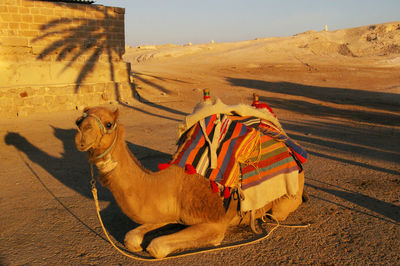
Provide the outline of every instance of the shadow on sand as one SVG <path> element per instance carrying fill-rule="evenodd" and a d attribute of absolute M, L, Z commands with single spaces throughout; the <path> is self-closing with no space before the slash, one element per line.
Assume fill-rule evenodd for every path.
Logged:
<path fill-rule="evenodd" d="M 324 121 L 305 120 L 300 122 L 293 120 L 280 120 L 283 126 L 292 138 L 302 143 L 311 155 L 374 171 L 382 180 L 374 176 L 354 176 L 352 181 L 381 182 L 384 187 L 390 189 L 400 188 L 397 180 L 400 173 L 398 166 L 400 159 L 400 133 L 399 129 L 400 123 L 400 94 L 349 89 L 309 86 L 286 82 L 270 82 L 261 80 L 226 78 L 230 85 L 258 90 L 262 94 L 274 93 L 273 97 L 267 97 L 260 95 L 260 100 L 268 103 L 271 107 L 290 111 L 295 113 L 309 115 L 313 117 L 323 117 Z M 309 186 L 320 191 L 328 193 L 376 213 L 398 223 L 400 222 L 400 208 L 393 204 L 353 191 L 328 188 L 307 184 Z M 379 161 L 384 161 L 396 167 L 390 169 L 380 166 Z M 368 163 L 352 159 L 355 155 L 360 158 L 367 158 Z M 371 108 L 367 111 L 355 108 L 348 108 L 352 105 L 356 107 L 360 106 Z M 321 101 L 321 104 L 310 103 L 307 99 Z M 349 121 L 353 126 L 348 123 L 339 123 L 340 118 Z M 300 100 L 289 98 L 284 96 L 299 96 Z M 354 125 L 364 123 L 363 128 Z M 329 102 L 335 104 L 328 106 Z"/>
<path fill-rule="evenodd" d="M 74 141 L 76 130 L 72 129 L 64 129 L 53 127 L 54 135 L 62 142 L 64 151 L 61 158 L 50 155 L 29 142 L 29 140 L 20 134 L 15 132 L 9 132 L 5 137 L 5 144 L 13 146 L 27 157 L 29 161 L 27 161 L 21 156 L 22 159 L 29 170 L 48 193 L 71 215 L 92 232 L 101 237 L 98 233 L 91 228 L 69 209 L 52 190 L 50 190 L 44 181 L 36 172 L 32 166 L 32 163 L 38 165 L 44 169 L 54 178 L 67 187 L 75 191 L 86 198 L 92 198 L 91 190 L 89 182 L 90 174 L 89 164 L 84 153 L 78 151 L 75 146 Z M 137 225 L 122 213 L 110 192 L 102 186 L 98 185 L 99 200 L 109 202 L 108 206 L 101 211 L 103 221 L 110 234 L 118 241 L 122 243 L 126 233 Z M 150 170 L 155 171 L 159 163 L 164 163 L 170 161 L 170 155 L 165 153 L 127 142 L 128 147 L 144 166 Z"/>
<path fill-rule="evenodd" d="M 363 208 L 373 212 L 381 215 L 385 217 L 383 219 L 389 222 L 400 225 L 400 207 L 393 204 L 382 201 L 375 198 L 370 197 L 366 195 L 348 190 L 326 188 L 308 183 L 306 183 L 306 186 L 313 188 L 317 190 L 322 191 L 343 199 L 344 200 L 355 204 Z M 331 203 L 359 212 L 378 219 L 382 219 L 382 218 L 369 213 L 364 212 L 357 209 L 347 207 L 341 205 L 336 202 L 331 202 Z M 327 200 L 323 198 L 319 198 L 322 200 L 327 201 Z M 316 195 L 311 195 L 314 197 L 318 198 Z"/>
<path fill-rule="evenodd" d="M 232 85 L 250 88 L 265 92 L 270 92 L 321 100 L 322 104 L 316 104 L 305 101 L 295 100 L 277 96 L 273 97 L 260 96 L 260 100 L 266 102 L 272 107 L 312 116 L 325 118 L 327 122 L 320 122 L 281 120 L 285 129 L 296 133 L 291 134 L 296 140 L 317 145 L 327 148 L 337 150 L 338 154 L 342 152 L 352 152 L 372 158 L 395 162 L 400 162 L 400 144 L 397 140 L 400 136 L 400 130 L 396 127 L 400 125 L 400 94 L 357 90 L 349 89 L 319 87 L 285 82 L 270 82 L 257 80 L 226 78 Z M 344 119 L 356 124 L 366 123 L 370 125 L 367 129 L 338 123 L 335 119 Z M 348 109 L 348 105 L 373 107 L 377 111 L 363 111 Z M 326 106 L 322 103 L 330 103 L 343 104 L 343 106 L 334 107 Z M 392 171 L 395 175 L 399 171 Z M 399 114 L 388 113 L 393 111 Z"/>
<path fill-rule="evenodd" d="M 332 103 L 346 105 L 354 105 L 383 110 L 387 111 L 400 112 L 400 94 L 392 93 L 370 91 L 341 88 L 324 87 L 304 85 L 303 84 L 286 82 L 270 82 L 261 80 L 245 79 L 233 78 L 229 77 L 225 79 L 234 86 L 238 86 L 243 87 L 260 90 L 265 92 L 280 93 L 287 95 L 307 97 L 308 98 L 322 101 L 328 103 Z M 310 107 L 307 102 L 299 101 L 293 101 L 287 108 L 303 112 Z M 286 104 L 285 100 L 284 101 L 276 102 L 276 104 Z M 330 113 L 331 109 L 326 109 L 326 113 Z M 303 104 L 307 104 L 304 107 Z M 339 113 L 338 115 L 343 115 Z"/>
<path fill-rule="evenodd" d="M 73 129 L 64 129 L 53 127 L 54 134 L 63 144 L 64 151 L 61 157 L 55 157 L 43 151 L 31 143 L 23 136 L 15 132 L 9 132 L 5 137 L 5 144 L 14 146 L 18 151 L 23 153 L 30 161 L 25 163 L 27 166 L 46 190 L 50 193 L 55 200 L 72 215 L 89 229 L 99 235 L 74 214 L 69 209 L 46 185 L 30 165 L 31 162 L 39 165 L 49 173 L 53 177 L 63 184 L 85 197 L 91 198 L 89 179 L 90 174 L 87 159 L 84 154 L 77 150 L 74 143 L 74 137 L 77 131 Z M 101 213 L 106 227 L 110 233 L 118 242 L 123 243 L 124 235 L 137 225 L 128 218 L 122 213 L 114 200 L 112 195 L 107 189 L 98 186 L 99 192 L 99 199 L 110 203 Z M 332 194 L 345 200 L 356 204 L 364 208 L 382 215 L 389 219 L 400 222 L 399 214 L 400 210 L 397 206 L 356 192 L 348 191 L 344 191 L 319 187 L 308 183 L 307 185 L 321 191 Z M 160 163 L 169 161 L 170 155 L 146 147 L 133 144 L 128 142 L 128 147 L 144 166 L 153 171 L 157 171 L 156 166 Z M 183 227 L 172 225 L 164 229 L 162 234 L 178 230 Z M 154 232 L 148 235 L 143 245 L 147 245 L 152 238 L 160 234 Z"/>

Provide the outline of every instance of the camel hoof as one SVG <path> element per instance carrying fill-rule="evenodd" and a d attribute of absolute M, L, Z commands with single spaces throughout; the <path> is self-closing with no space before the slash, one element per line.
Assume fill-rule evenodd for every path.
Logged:
<path fill-rule="evenodd" d="M 158 259 L 160 259 L 166 257 L 170 252 L 166 247 L 162 245 L 158 239 L 153 239 L 147 248 L 147 251 L 154 257 Z"/>
<path fill-rule="evenodd" d="M 289 215 L 291 213 L 287 212 L 272 212 L 272 216 L 278 221 L 282 221 L 286 220 L 286 219 Z"/>
<path fill-rule="evenodd" d="M 128 232 L 125 236 L 124 242 L 127 249 L 133 252 L 138 252 L 143 250 L 141 244 L 143 239 L 132 232 Z"/>
<path fill-rule="evenodd" d="M 212 246 L 216 247 L 221 245 L 222 242 L 220 241 L 216 241 L 218 242 L 212 243 Z"/>

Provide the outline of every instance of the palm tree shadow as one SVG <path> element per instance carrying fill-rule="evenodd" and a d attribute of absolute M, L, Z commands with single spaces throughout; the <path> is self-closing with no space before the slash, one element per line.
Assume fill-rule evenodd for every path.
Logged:
<path fill-rule="evenodd" d="M 63 152 L 60 157 L 52 156 L 31 143 L 27 138 L 16 132 L 8 132 L 4 139 L 6 144 L 14 146 L 18 151 L 26 156 L 29 161 L 25 161 L 24 157 L 20 157 L 31 172 L 48 193 L 69 213 L 85 226 L 98 235 L 95 230 L 92 229 L 71 211 L 53 191 L 49 189 L 45 182 L 38 174 L 31 165 L 31 162 L 45 169 L 53 178 L 57 179 L 60 183 L 87 198 L 92 198 L 90 184 L 89 185 L 90 169 L 85 154 L 77 150 L 74 143 L 75 129 L 65 129 L 52 127 L 54 134 L 63 144 Z M 110 234 L 118 241 L 122 244 L 125 233 L 139 225 L 125 216 L 120 209 L 114 199 L 113 195 L 108 190 L 101 186 L 97 186 L 98 190 L 99 200 L 110 203 L 101 212 L 103 221 Z M 148 148 L 144 146 L 137 145 L 127 142 L 128 147 L 144 166 L 153 171 L 157 171 L 157 164 L 169 161 L 170 155 L 165 153 Z"/>
<path fill-rule="evenodd" d="M 66 63 L 60 74 L 64 72 L 79 62 L 83 61 L 85 62 L 81 68 L 75 82 L 75 92 L 78 92 L 80 86 L 90 73 L 92 73 L 96 65 L 100 61 L 107 61 L 109 65 L 110 78 L 113 83 L 115 80 L 114 59 L 121 60 L 124 52 L 124 36 L 119 33 L 121 26 L 124 22 L 119 15 L 113 12 L 109 12 L 112 8 L 96 6 L 97 5 L 86 5 L 86 10 L 91 11 L 96 18 L 80 17 L 76 17 L 70 18 L 64 17 L 50 21 L 40 27 L 42 34 L 30 41 L 33 43 L 52 41 L 50 44 L 43 48 L 37 57 L 38 60 L 43 60 L 56 54 L 56 61 L 65 61 Z M 70 8 L 77 8 L 80 6 L 71 5 Z M 51 3 L 55 5 L 63 5 L 59 3 Z M 119 91 L 116 91 L 117 96 Z"/>
<path fill-rule="evenodd" d="M 125 51 L 124 37 L 118 33 L 121 26 L 124 22 L 119 15 L 109 11 L 108 7 L 101 8 L 95 5 L 86 5 L 86 8 L 98 18 L 77 17 L 69 18 L 64 17 L 52 20 L 40 27 L 42 34 L 31 40 L 32 43 L 51 42 L 42 49 L 37 57 L 37 60 L 45 60 L 55 55 L 55 61 L 66 62 L 59 74 L 60 74 L 77 65 L 80 69 L 75 81 L 75 93 L 77 93 L 85 80 L 95 69 L 96 66 L 99 62 L 108 64 L 110 81 L 113 82 L 116 99 L 121 105 L 147 114 L 174 121 L 180 121 L 180 120 L 154 113 L 148 112 L 130 105 L 122 101 L 120 95 L 120 91 L 121 85 L 117 82 L 115 62 L 122 62 L 122 57 Z M 130 80 L 131 71 L 129 63 L 126 63 L 127 81 L 130 85 L 130 92 L 133 97 L 138 99 L 149 106 L 180 115 L 188 114 L 172 108 L 153 103 L 140 97 L 136 90 L 135 86 Z M 161 87 L 162 91 L 169 91 Z M 58 3 L 52 3 L 55 5 L 61 5 Z"/>
<path fill-rule="evenodd" d="M 109 80 L 113 83 L 116 100 L 122 105 L 153 116 L 175 121 L 180 121 L 180 120 L 165 116 L 160 115 L 155 112 L 149 112 L 128 104 L 121 99 L 121 85 L 118 80 L 119 68 L 116 68 L 116 64 L 123 62 L 123 55 L 125 52 L 125 40 L 124 33 L 120 31 L 124 24 L 124 16 L 118 8 L 93 5 L 84 5 L 87 12 L 90 16 L 63 17 L 52 20 L 40 26 L 41 34 L 30 41 L 38 46 L 45 45 L 37 56 L 37 60 L 45 60 L 54 58 L 59 62 L 66 62 L 58 74 L 62 74 L 71 68 L 75 67 L 79 69 L 75 82 L 74 92 L 78 93 L 83 83 L 96 69 L 96 65 L 101 64 L 108 67 Z M 131 71 L 130 63 L 125 62 L 126 72 L 126 82 L 130 84 L 130 90 L 131 96 L 140 100 L 145 104 L 169 112 L 180 115 L 187 115 L 184 112 L 148 101 L 140 97 L 136 90 L 135 85 L 130 81 Z M 76 9 L 80 11 L 84 10 L 81 4 L 70 4 L 68 8 Z M 50 3 L 56 6 L 65 7 L 63 3 Z M 158 87 L 163 91 L 168 91 L 166 88 Z"/>

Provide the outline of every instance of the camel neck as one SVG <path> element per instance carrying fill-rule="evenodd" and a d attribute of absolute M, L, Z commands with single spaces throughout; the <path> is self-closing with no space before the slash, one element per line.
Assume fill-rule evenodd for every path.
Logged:
<path fill-rule="evenodd" d="M 126 143 L 124 139 L 124 130 L 120 125 L 117 129 L 116 135 L 118 134 L 114 145 L 110 151 L 103 157 L 99 159 L 95 160 L 95 164 L 99 171 L 99 178 L 102 184 L 107 187 L 111 188 L 111 183 L 125 183 L 134 177 L 136 182 L 148 175 L 150 172 L 141 165 L 140 163 L 129 150 Z M 129 175 L 125 174 L 129 172 Z"/>

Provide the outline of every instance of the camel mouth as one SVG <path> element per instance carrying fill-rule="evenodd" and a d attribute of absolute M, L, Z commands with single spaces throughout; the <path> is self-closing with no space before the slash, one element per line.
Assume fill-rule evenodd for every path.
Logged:
<path fill-rule="evenodd" d="M 78 146 L 77 149 L 82 152 L 85 152 L 92 148 L 92 146 L 95 144 L 93 143 L 91 144 L 90 144 L 86 146 Z"/>

